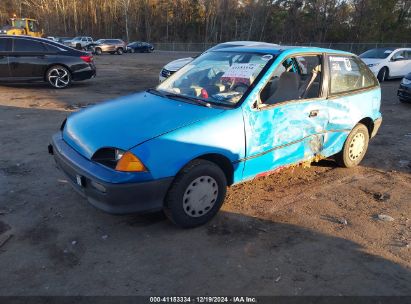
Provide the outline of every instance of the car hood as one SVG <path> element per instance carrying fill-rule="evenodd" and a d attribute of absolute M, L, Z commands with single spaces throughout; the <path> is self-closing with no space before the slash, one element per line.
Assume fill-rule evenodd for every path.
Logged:
<path fill-rule="evenodd" d="M 381 63 L 383 60 L 384 62 L 384 59 L 376 58 L 361 58 L 363 62 L 367 64 L 368 66 L 368 64 L 372 64 Z"/>
<path fill-rule="evenodd" d="M 188 125 L 215 116 L 225 110 L 219 109 L 211 108 L 170 99 L 144 92 L 132 95 L 96 105 L 75 113 L 68 117 L 63 132 L 63 138 L 69 145 L 86 158 L 90 159 L 97 150 L 104 147 L 112 147 L 127 150 L 146 141 L 159 136 Z"/>
<path fill-rule="evenodd" d="M 178 59 L 171 62 L 167 64 L 164 68 L 170 71 L 176 71 L 178 70 L 193 60 L 193 58 L 192 57 L 188 57 L 186 58 Z"/>

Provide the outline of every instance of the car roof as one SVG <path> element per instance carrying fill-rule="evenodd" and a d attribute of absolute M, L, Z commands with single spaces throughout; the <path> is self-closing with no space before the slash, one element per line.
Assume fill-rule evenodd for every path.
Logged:
<path fill-rule="evenodd" d="M 300 53 L 327 53 L 336 54 L 355 55 L 345 51 L 329 49 L 316 47 L 289 46 L 268 43 L 262 42 L 258 43 L 256 42 L 249 45 L 232 47 L 228 47 L 223 49 L 214 50 L 215 52 L 234 51 L 242 52 L 259 53 L 278 55 L 284 52 L 291 54 Z"/>

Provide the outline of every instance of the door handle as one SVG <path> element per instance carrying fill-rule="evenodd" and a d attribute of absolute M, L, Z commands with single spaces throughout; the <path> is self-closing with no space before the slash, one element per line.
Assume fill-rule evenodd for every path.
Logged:
<path fill-rule="evenodd" d="M 311 110 L 309 114 L 309 118 L 316 117 L 318 116 L 319 110 Z"/>

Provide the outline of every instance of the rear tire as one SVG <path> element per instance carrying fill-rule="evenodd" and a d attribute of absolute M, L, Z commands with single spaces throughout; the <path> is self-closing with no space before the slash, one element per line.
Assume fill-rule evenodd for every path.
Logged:
<path fill-rule="evenodd" d="M 50 68 L 46 73 L 46 80 L 49 84 L 51 86 L 56 89 L 63 89 L 69 87 L 71 84 L 72 79 L 71 74 L 69 70 L 63 66 L 59 65 L 55 65 Z"/>
<path fill-rule="evenodd" d="M 220 209 L 226 194 L 227 182 L 225 174 L 215 163 L 205 160 L 198 159 L 193 161 L 186 165 L 176 177 L 169 190 L 165 202 L 164 211 L 168 218 L 175 224 L 183 228 L 190 228 L 202 225 L 212 219 Z"/>
<path fill-rule="evenodd" d="M 361 162 L 365 155 L 368 147 L 369 139 L 369 133 L 368 129 L 365 125 L 361 124 L 357 124 L 352 130 L 348 136 L 344 144 L 342 151 L 336 156 L 336 160 L 338 164 L 342 167 L 349 168 L 356 166 Z"/>
<path fill-rule="evenodd" d="M 387 67 L 383 67 L 378 73 L 377 78 L 378 79 L 380 83 L 388 79 L 389 73 L 388 69 Z"/>
<path fill-rule="evenodd" d="M 118 48 L 116 52 L 117 52 L 118 55 L 122 55 L 123 53 L 123 48 Z"/>

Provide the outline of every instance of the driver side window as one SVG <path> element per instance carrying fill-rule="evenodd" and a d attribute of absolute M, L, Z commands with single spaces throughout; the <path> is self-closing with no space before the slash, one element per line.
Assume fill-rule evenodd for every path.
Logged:
<path fill-rule="evenodd" d="M 405 60 L 407 58 L 406 53 L 405 51 L 400 51 L 396 53 L 395 53 L 392 58 L 394 61 Z"/>
<path fill-rule="evenodd" d="M 282 62 L 273 73 L 270 80 L 262 91 L 260 97 L 262 104 L 266 105 L 270 105 L 293 100 L 316 98 L 320 96 L 321 89 L 322 69 L 322 56 L 315 55 L 296 56 L 289 58 Z"/>

